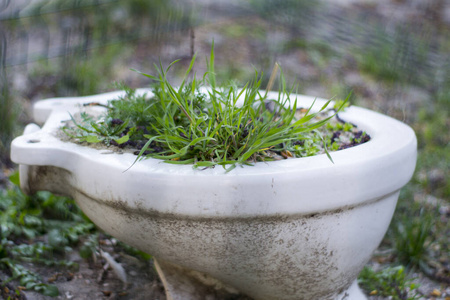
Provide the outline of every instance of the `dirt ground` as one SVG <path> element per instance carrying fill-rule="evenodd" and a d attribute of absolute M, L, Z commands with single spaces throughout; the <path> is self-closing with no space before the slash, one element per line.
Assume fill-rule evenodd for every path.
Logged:
<path fill-rule="evenodd" d="M 111 255 L 117 263 L 122 266 L 126 274 L 126 282 L 120 279 L 118 275 L 106 260 L 98 253 L 89 259 L 81 258 L 77 248 L 64 258 L 78 264 L 78 268 L 44 267 L 40 265 L 24 264 L 24 266 L 39 274 L 44 281 L 54 285 L 58 288 L 60 295 L 56 297 L 45 296 L 37 292 L 27 290 L 21 292 L 22 297 L 12 299 L 40 300 L 51 299 L 83 300 L 102 299 L 118 299 L 129 300 L 133 299 L 140 300 L 148 299 L 163 300 L 166 298 L 163 286 L 154 268 L 152 260 L 146 260 L 138 258 L 117 250 L 112 245 L 115 239 L 102 239 L 100 248 Z M 5 280 L 10 276 L 3 271 L 0 271 L 0 279 Z M 11 282 L 8 288 L 13 289 L 18 287 L 18 282 Z M 4 292 L 3 294 L 4 299 L 7 299 Z"/>
<path fill-rule="evenodd" d="M 44 281 L 57 286 L 60 293 L 58 297 L 49 297 L 33 291 L 22 291 L 20 296 L 16 296 L 10 290 L 11 299 L 30 300 L 95 300 L 167 300 L 164 288 L 156 272 L 152 260 L 144 260 L 117 250 L 113 245 L 115 239 L 104 239 L 100 241 L 102 251 L 109 253 L 125 270 L 127 282 L 122 281 L 119 274 L 113 270 L 107 261 L 98 254 L 89 260 L 81 258 L 76 248 L 67 258 L 80 266 L 76 269 L 35 266 L 31 264 L 23 264 L 32 271 L 38 272 Z M 450 296 L 450 287 L 446 287 L 420 274 L 416 274 L 415 282 L 420 285 L 419 292 L 424 296 L 418 299 L 425 300 L 448 300 Z M 369 296 L 369 300 L 389 300 L 389 298 L 374 295 Z M 0 280 L 6 280 L 9 276 L 4 271 L 0 271 Z M 379 258 L 374 258 L 370 263 L 373 267 L 379 266 Z M 18 287 L 17 281 L 6 286 L 12 290 Z M 244 296 L 236 296 L 233 300 L 250 299 Z M 3 290 L 3 299 L 7 299 L 5 292 Z"/>

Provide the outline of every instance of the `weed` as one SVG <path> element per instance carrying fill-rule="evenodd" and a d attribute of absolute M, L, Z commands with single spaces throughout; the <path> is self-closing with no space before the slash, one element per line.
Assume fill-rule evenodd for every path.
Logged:
<path fill-rule="evenodd" d="M 89 235 L 85 240 L 80 248 L 79 252 L 81 257 L 85 259 L 87 259 L 93 256 L 97 250 L 98 248 L 98 235 L 96 232 L 95 234 Z"/>
<path fill-rule="evenodd" d="M 0 260 L 1 264 L 9 268 L 9 269 L 12 274 L 9 281 L 11 280 L 20 279 L 20 285 L 24 287 L 25 289 L 34 290 L 43 294 L 47 296 L 58 296 L 59 292 L 56 286 L 43 283 L 40 277 L 35 273 L 27 269 L 21 265 L 16 263 L 10 259 L 4 258 Z"/>
<path fill-rule="evenodd" d="M 419 209 L 419 216 L 415 218 L 405 216 L 399 221 L 397 221 L 393 228 L 395 237 L 394 241 L 394 245 L 398 259 L 407 265 L 413 267 L 419 267 L 426 263 L 427 247 L 430 241 L 429 239 L 434 220 L 434 216 L 423 209 Z"/>
<path fill-rule="evenodd" d="M 11 275 L 8 280 L 0 281 L 0 287 L 5 289 L 11 281 L 16 280 L 27 290 L 33 290 L 48 296 L 58 296 L 58 291 L 56 286 L 43 282 L 39 275 L 25 267 L 29 263 L 47 266 L 76 269 L 78 265 L 70 260 L 54 258 L 72 251 L 73 246 L 79 246 L 80 257 L 89 258 L 99 251 L 98 238 L 99 233 L 92 222 L 87 219 L 72 199 L 56 196 L 48 192 L 39 192 L 32 196 L 24 195 L 19 188 L 19 178 L 18 173 L 14 173 L 10 178 L 12 185 L 8 189 L 0 191 L 0 268 Z M 148 260 L 150 256 L 120 242 L 119 247 L 129 254 Z M 10 285 L 7 289 L 11 289 Z"/>
<path fill-rule="evenodd" d="M 379 295 L 385 297 L 391 297 L 388 299 L 399 300 L 412 300 L 419 299 L 419 296 L 415 290 L 419 287 L 408 279 L 407 280 L 404 266 L 389 267 L 379 271 L 375 271 L 366 265 L 359 275 L 358 282 L 364 290 L 370 293 L 370 295 Z"/>
<path fill-rule="evenodd" d="M 448 260 L 449 256 L 448 245 L 448 232 L 449 228 L 446 216 L 441 213 L 440 203 L 432 199 L 438 199 L 424 193 L 423 187 L 415 182 L 409 182 L 401 191 L 395 213 L 387 235 L 384 240 L 383 244 L 393 249 L 394 258 L 400 263 L 412 269 L 419 270 L 428 276 L 436 280 L 446 282 L 448 277 Z M 426 200 L 430 198 L 433 200 Z"/>
<path fill-rule="evenodd" d="M 82 216 L 81 212 L 71 199 L 56 196 L 47 192 L 40 192 L 33 196 L 27 196 L 20 192 L 18 178 L 18 172 L 9 178 L 15 185 L 8 189 L 1 192 L 0 197 L 0 222 L 1 226 L 0 261 L 0 268 L 5 269 L 12 275 L 6 283 L 12 280 L 19 280 L 21 286 L 37 291 L 49 296 L 55 296 L 59 293 L 55 286 L 44 283 L 38 275 L 24 267 L 21 263 L 37 263 L 49 266 L 60 266 L 76 268 L 76 264 L 66 260 L 55 260 L 54 252 L 66 252 L 71 250 L 70 246 L 79 242 L 81 238 L 92 233 L 94 229 L 94 225 Z M 47 234 L 48 243 L 37 242 L 24 244 L 16 243 L 24 239 L 31 240 Z"/>
<path fill-rule="evenodd" d="M 252 82 L 247 83 L 243 89 L 238 88 L 231 80 L 222 86 L 217 85 L 214 67 L 214 49 L 212 48 L 208 71 L 201 80 L 194 79 L 188 84 L 187 79 L 195 61 L 194 55 L 181 86 L 176 88 L 171 85 L 167 78 L 167 72 L 175 62 L 166 69 L 159 65 L 157 76 L 141 73 L 155 81 L 152 98 L 145 95 L 137 95 L 133 89 L 125 88 L 126 95 L 116 100 L 109 101 L 107 113 L 103 118 L 97 119 L 85 114 L 81 114 L 81 123 L 73 118 L 74 127 L 66 126 L 62 131 L 81 142 L 110 144 L 122 147 L 129 145 L 137 149 L 138 159 L 145 156 L 161 159 L 168 163 L 177 164 L 193 164 L 195 168 L 221 165 L 229 171 L 237 165 L 250 164 L 257 161 L 272 161 L 276 155 L 283 158 L 308 156 L 323 152 L 329 156 L 326 148 L 334 142 L 333 131 L 324 137 L 319 129 L 334 116 L 328 113 L 316 118 L 325 111 L 330 101 L 326 102 L 319 112 L 311 113 L 311 107 L 302 113 L 297 112 L 297 100 L 291 93 L 293 88 L 287 89 L 281 72 L 280 91 L 277 99 L 269 99 L 260 91 L 261 78 L 257 71 Z M 368 135 L 357 132 L 351 142 L 351 146 L 368 140 Z M 337 112 L 346 105 L 348 98 L 336 108 Z M 334 130 L 352 131 L 347 125 Z M 237 105 L 238 100 L 243 100 L 243 105 Z"/>

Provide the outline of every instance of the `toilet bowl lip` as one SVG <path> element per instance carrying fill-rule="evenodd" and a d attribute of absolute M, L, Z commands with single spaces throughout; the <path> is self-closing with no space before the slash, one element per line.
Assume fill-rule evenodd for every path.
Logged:
<path fill-rule="evenodd" d="M 96 149 L 62 141 L 55 135 L 62 122 L 69 118 L 68 113 L 74 113 L 82 103 L 107 101 L 123 94 L 123 92 L 114 92 L 85 97 L 56 98 L 39 101 L 34 106 L 35 120 L 40 123 L 46 122 L 42 128 L 16 138 L 12 143 L 11 157 L 14 162 L 24 165 L 51 166 L 65 169 L 74 174 L 85 193 L 95 198 L 96 185 L 109 177 L 109 187 L 117 186 L 116 196 L 124 200 L 130 193 L 128 186 L 143 198 L 147 196 L 162 197 L 170 192 L 172 199 L 165 205 L 154 206 L 170 213 L 182 197 L 194 200 L 199 197 L 204 197 L 211 214 L 217 213 L 220 208 L 214 209 L 214 203 L 221 203 L 223 199 L 232 197 L 236 203 L 251 198 L 270 212 L 278 212 L 277 207 L 281 207 L 281 212 L 289 210 L 290 205 L 306 207 L 305 212 L 323 211 L 328 205 L 335 209 L 344 206 L 356 205 L 365 201 L 376 199 L 395 192 L 409 181 L 415 168 L 417 143 L 413 130 L 407 125 L 392 118 L 364 108 L 352 106 L 340 114 L 341 118 L 358 125 L 360 129 L 367 132 L 372 138 L 369 142 L 347 149 L 331 153 L 333 163 L 324 155 L 267 162 L 259 162 L 251 166 L 238 167 L 228 173 L 221 167 L 197 171 L 188 165 L 172 165 L 150 158 L 138 162 L 130 168 L 137 157 L 132 154 L 106 154 L 108 150 Z M 315 100 L 315 107 L 322 106 L 325 100 L 298 94 L 299 105 L 309 106 Z M 245 205 L 239 206 L 238 213 L 247 213 L 252 210 Z M 302 196 L 299 205 L 291 198 L 296 194 Z M 138 93 L 149 93 L 148 89 L 139 89 Z M 191 213 L 205 213 L 194 208 Z M 149 192 L 140 186 L 149 187 Z M 232 211 L 227 205 L 221 205 L 227 207 L 225 210 Z M 274 206 L 275 201 L 281 202 Z M 155 208 L 150 204 L 149 209 Z"/>

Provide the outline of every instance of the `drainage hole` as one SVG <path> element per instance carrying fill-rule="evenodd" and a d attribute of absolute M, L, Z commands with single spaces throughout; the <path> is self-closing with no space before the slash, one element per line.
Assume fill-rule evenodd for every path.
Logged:
<path fill-rule="evenodd" d="M 27 141 L 29 142 L 27 143 L 38 143 L 41 141 L 38 139 L 32 139 Z"/>

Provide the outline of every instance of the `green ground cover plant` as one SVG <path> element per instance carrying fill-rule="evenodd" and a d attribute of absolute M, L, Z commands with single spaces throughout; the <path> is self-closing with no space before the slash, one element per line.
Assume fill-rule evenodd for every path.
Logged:
<path fill-rule="evenodd" d="M 67 258 L 70 253 L 77 251 L 83 259 L 91 259 L 100 252 L 99 239 L 100 233 L 95 226 L 81 211 L 72 199 L 55 195 L 49 192 L 39 192 L 31 196 L 23 194 L 19 187 L 19 173 L 15 172 L 9 177 L 10 183 L 6 189 L 0 190 L 0 268 L 10 277 L 5 280 L 0 279 L 0 298 L 7 299 L 11 293 L 15 293 L 14 299 L 20 299 L 22 290 L 32 290 L 47 296 L 55 297 L 59 295 L 58 288 L 48 280 L 44 280 L 41 276 L 30 268 L 30 264 L 46 267 L 59 268 L 75 272 L 78 268 L 78 264 Z M 119 241 L 116 247 L 125 253 L 146 261 L 150 259 L 149 255 Z M 102 233 L 102 238 L 109 237 Z M 14 291 L 6 292 L 13 287 Z M 16 285 L 10 285 L 14 280 Z"/>
<path fill-rule="evenodd" d="M 358 282 L 365 291 L 370 291 L 370 295 L 376 295 L 386 297 L 393 300 L 415 300 L 420 298 L 416 290 L 418 286 L 410 281 L 407 277 L 406 269 L 403 266 L 389 267 L 376 271 L 370 267 L 366 266 L 359 275 Z"/>
<path fill-rule="evenodd" d="M 40 192 L 32 196 L 24 195 L 19 188 L 19 176 L 17 172 L 9 178 L 13 184 L 9 189 L 0 191 L 0 268 L 10 274 L 10 279 L 0 283 L 1 287 L 13 280 L 18 280 L 20 285 L 26 289 L 37 291 L 48 296 L 58 296 L 58 289 L 53 285 L 42 282 L 40 276 L 26 267 L 27 263 L 41 264 L 48 266 L 63 266 L 69 268 L 77 268 L 76 264 L 68 260 L 56 258 L 58 253 L 70 252 L 72 246 L 80 242 L 95 231 L 95 227 L 81 212 L 72 199 L 56 196 L 48 192 Z M 39 238 L 47 235 L 46 242 Z M 33 239 L 34 243 L 25 243 Z"/>
<path fill-rule="evenodd" d="M 444 282 L 449 282 L 448 270 L 450 247 L 448 240 L 450 228 L 445 207 L 450 194 L 449 182 L 444 178 L 448 177 L 449 163 L 449 148 L 448 123 L 448 102 L 449 96 L 448 89 L 443 89 L 437 93 L 431 106 L 419 108 L 417 121 L 412 125 L 417 135 L 419 145 L 417 170 L 410 183 L 402 190 L 394 217 L 389 232 L 385 240 L 392 247 L 396 261 L 412 269 L 419 270 L 431 278 Z"/>
<path fill-rule="evenodd" d="M 294 92 L 296 88 L 287 88 L 281 71 L 278 98 L 270 99 L 261 89 L 261 76 L 256 72 L 253 80 L 240 89 L 232 80 L 220 86 L 217 82 L 214 67 L 214 48 L 212 48 L 207 71 L 200 80 L 194 77 L 188 82 L 189 76 L 195 62 L 194 56 L 179 87 L 175 87 L 169 82 L 167 74 L 176 61 L 164 69 L 162 65 L 156 66 L 159 75 L 141 74 L 153 80 L 152 90 L 153 96 L 139 95 L 132 89 L 125 87 L 126 95 L 108 103 L 106 114 L 98 118 L 82 112 L 80 121 L 72 117 L 73 125 L 64 127 L 63 131 L 72 138 L 80 142 L 95 143 L 103 143 L 107 146 L 132 147 L 136 149 L 137 159 L 148 157 L 160 159 L 173 164 L 192 164 L 196 168 L 213 167 L 219 165 L 230 171 L 238 165 L 251 164 L 258 161 L 267 161 L 284 158 L 309 156 L 325 152 L 332 161 L 327 149 L 337 150 L 365 142 L 369 140 L 369 135 L 356 130 L 355 126 L 338 118 L 334 124 L 328 122 L 348 104 L 348 98 L 342 101 L 337 101 L 333 108 L 327 109 L 331 101 L 327 101 L 318 112 L 311 112 L 312 107 L 299 109 Z M 337 142 L 342 133 L 353 133 L 345 145 Z"/>
<path fill-rule="evenodd" d="M 426 263 L 428 246 L 430 242 L 430 237 L 432 226 L 433 228 L 434 217 L 432 213 L 427 212 L 423 209 L 418 209 L 418 214 L 416 217 L 412 217 L 403 215 L 401 219 L 396 221 L 393 227 L 395 237 L 394 244 L 398 260 L 408 266 L 413 267 L 420 267 Z"/>

